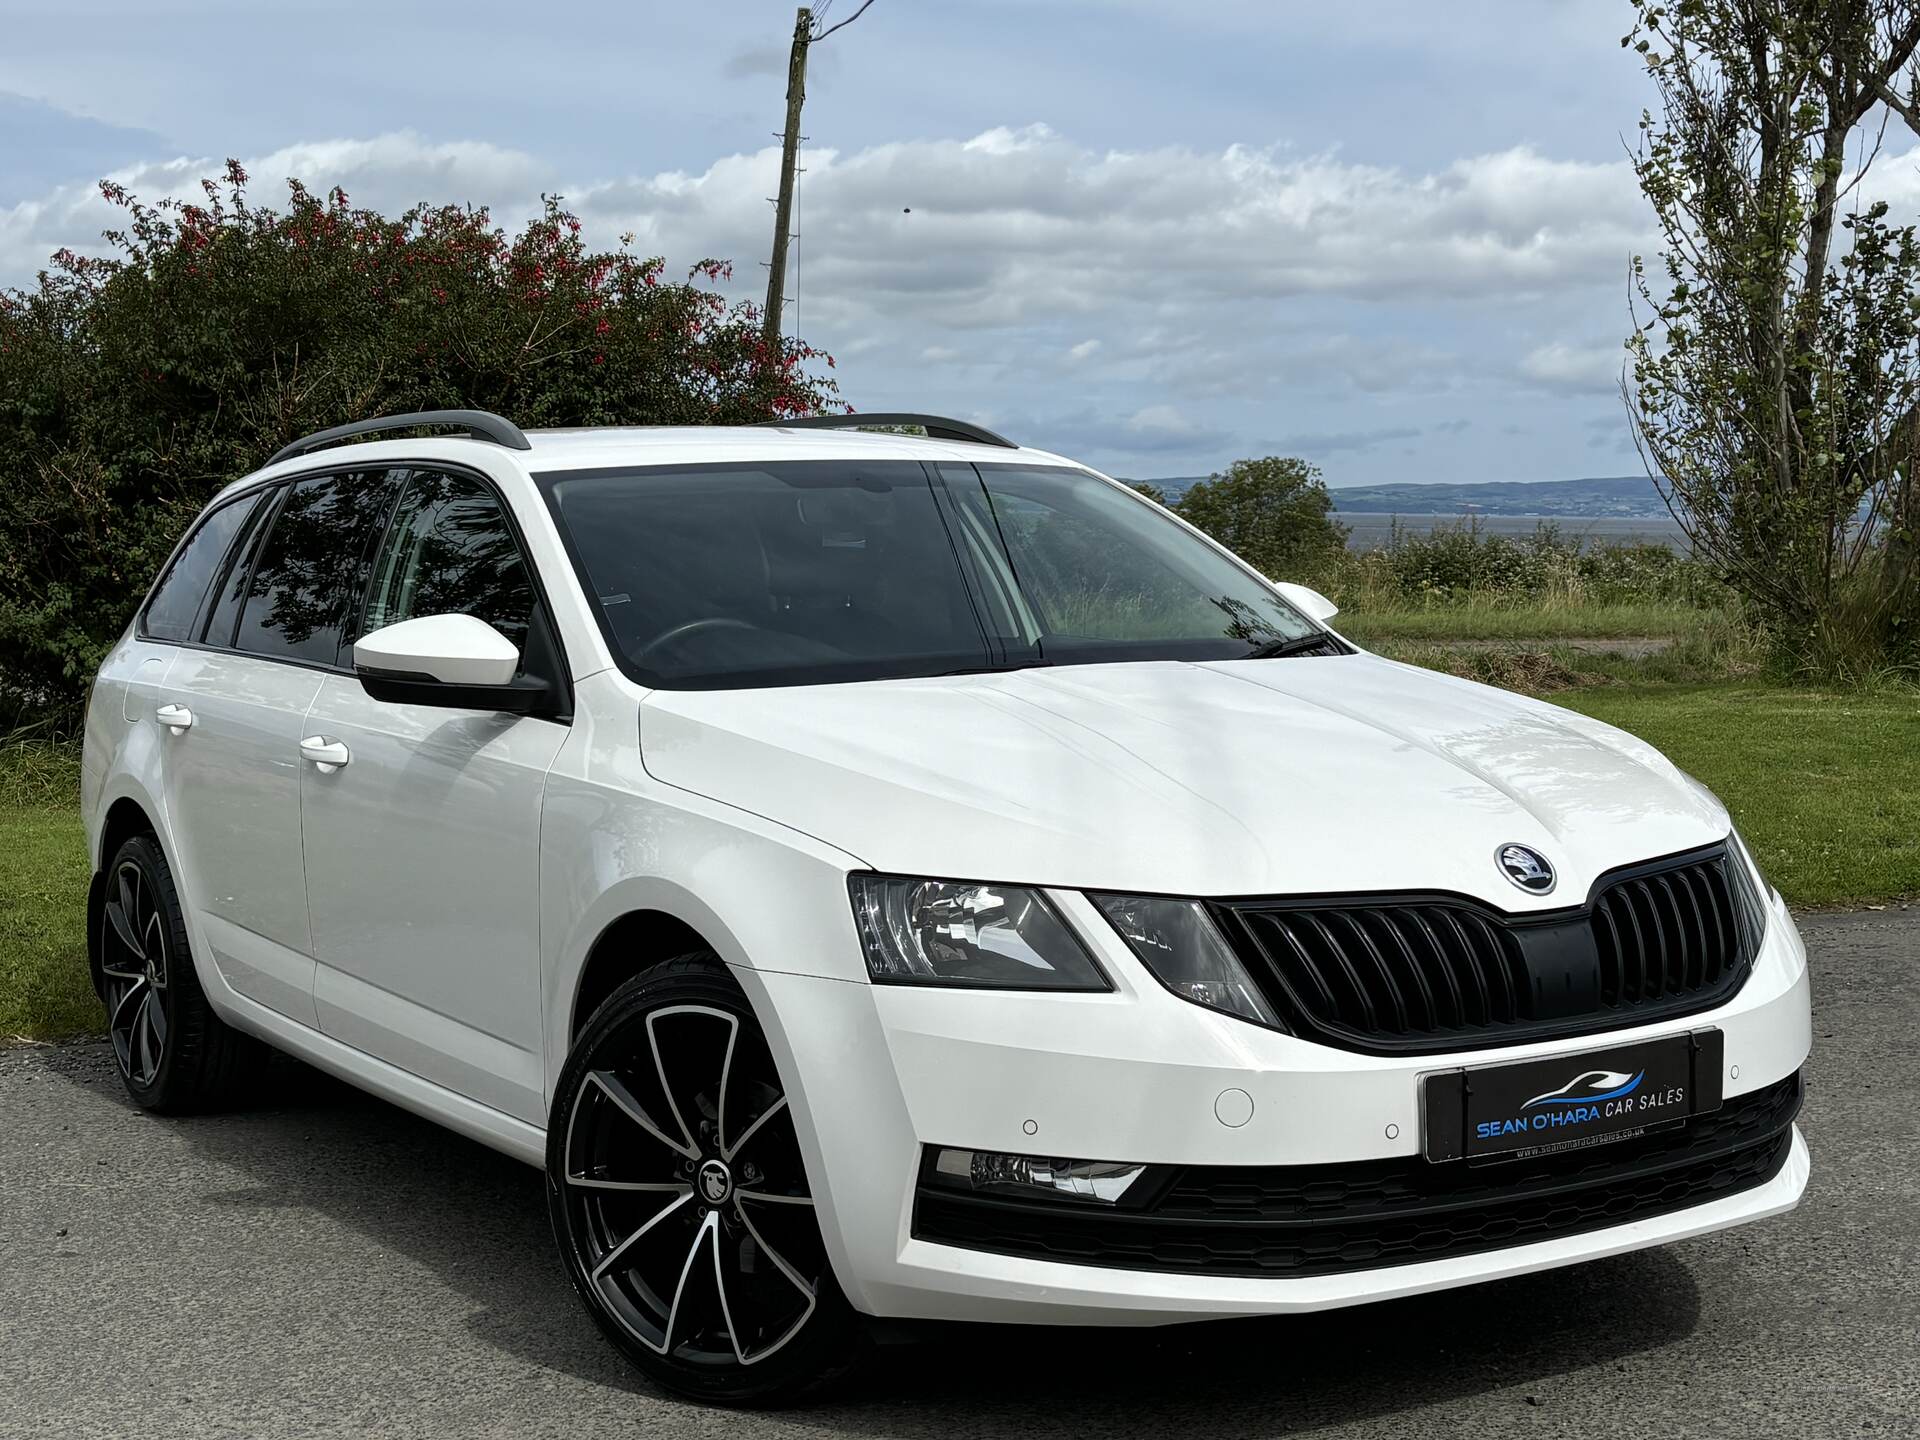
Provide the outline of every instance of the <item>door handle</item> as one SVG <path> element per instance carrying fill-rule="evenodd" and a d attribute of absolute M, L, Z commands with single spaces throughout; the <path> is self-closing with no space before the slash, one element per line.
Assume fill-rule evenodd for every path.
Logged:
<path fill-rule="evenodd" d="M 175 703 L 168 703 L 158 707 L 155 712 L 156 720 L 177 734 L 183 733 L 194 724 L 194 716 L 186 706 Z"/>
<path fill-rule="evenodd" d="M 351 758 L 350 750 L 345 743 L 323 736 L 312 736 L 301 740 L 299 747 L 302 757 L 315 765 L 321 774 L 329 774 L 348 764 Z"/>

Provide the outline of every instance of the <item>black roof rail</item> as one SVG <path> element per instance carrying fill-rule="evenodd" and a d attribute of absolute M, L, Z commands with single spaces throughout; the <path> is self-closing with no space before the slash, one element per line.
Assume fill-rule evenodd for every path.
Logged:
<path fill-rule="evenodd" d="M 531 444 L 521 430 L 512 422 L 492 413 L 478 410 L 436 410 L 395 415 L 341 425 L 313 433 L 280 449 L 267 461 L 270 465 L 356 436 L 428 426 L 451 426 L 467 430 L 472 437 L 517 450 L 531 450 Z"/>
<path fill-rule="evenodd" d="M 870 412 L 839 415 L 826 415 L 757 422 L 766 426 L 784 428 L 855 429 L 879 426 L 919 426 L 931 438 L 985 444 L 1005 448 L 1020 448 L 1018 444 L 994 432 L 972 423 L 940 416 L 908 412 Z"/>

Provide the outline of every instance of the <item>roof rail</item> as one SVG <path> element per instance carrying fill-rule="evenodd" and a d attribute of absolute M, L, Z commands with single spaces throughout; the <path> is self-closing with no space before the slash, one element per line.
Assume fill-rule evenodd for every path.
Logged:
<path fill-rule="evenodd" d="M 994 432 L 972 423 L 940 416 L 908 412 L 872 412 L 840 415 L 825 415 L 756 422 L 766 426 L 788 428 L 855 429 L 882 426 L 920 426 L 929 438 L 952 440 L 1018 449 L 1018 444 Z"/>
<path fill-rule="evenodd" d="M 510 421 L 489 412 L 474 410 L 436 410 L 395 415 L 341 425 L 313 433 L 280 449 L 267 461 L 270 465 L 356 436 L 428 426 L 450 426 L 464 428 L 473 437 L 516 450 L 531 450 L 531 444 L 519 428 Z"/>

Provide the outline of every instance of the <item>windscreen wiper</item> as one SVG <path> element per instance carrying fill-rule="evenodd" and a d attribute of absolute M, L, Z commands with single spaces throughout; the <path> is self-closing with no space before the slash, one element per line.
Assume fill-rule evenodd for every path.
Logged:
<path fill-rule="evenodd" d="M 1283 658 L 1324 648 L 1337 647 L 1338 643 L 1329 632 L 1322 631 L 1300 636 L 1273 639 L 1255 646 L 1243 659 L 1262 659 Z"/>
<path fill-rule="evenodd" d="M 1051 667 L 1055 662 L 1044 659 L 1036 659 L 1014 661 L 997 664 L 984 664 L 962 667 L 936 672 L 925 678 L 941 678 L 979 674 L 1010 673 L 1026 669 Z"/>

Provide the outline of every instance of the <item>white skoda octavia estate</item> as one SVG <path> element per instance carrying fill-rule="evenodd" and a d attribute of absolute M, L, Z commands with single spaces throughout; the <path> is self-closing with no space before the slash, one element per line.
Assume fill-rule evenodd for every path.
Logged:
<path fill-rule="evenodd" d="M 557 1244 L 580 1297 L 609 1338 L 660 1384 L 713 1401 L 781 1399 L 843 1372 L 878 1318 L 1133 1325 L 1338 1307 L 1603 1257 L 1786 1212 L 1804 1192 L 1810 1162 L 1795 1124 L 1810 1036 L 1807 966 L 1793 923 L 1710 793 L 1634 737 L 1546 704 L 1375 657 L 1326 626 L 1336 608 L 1313 590 L 1264 578 L 1166 511 L 1089 469 L 937 416 L 852 416 L 747 428 L 532 432 L 481 412 L 431 412 L 315 434 L 221 493 L 189 531 L 100 673 L 88 709 L 84 779 L 93 969 L 128 1092 L 161 1112 L 215 1103 L 266 1043 L 545 1170 Z"/>

